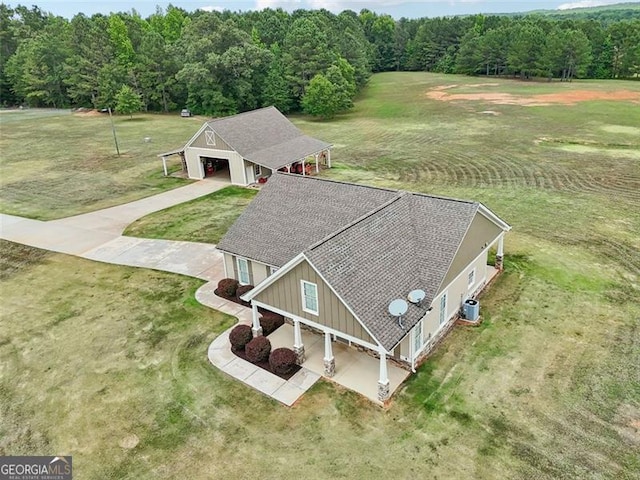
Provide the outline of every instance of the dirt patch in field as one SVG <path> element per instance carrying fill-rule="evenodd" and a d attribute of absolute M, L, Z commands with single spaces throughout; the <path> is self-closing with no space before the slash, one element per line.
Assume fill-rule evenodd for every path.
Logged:
<path fill-rule="evenodd" d="M 614 101 L 632 101 L 640 103 L 640 93 L 626 90 L 621 90 L 612 92 L 608 92 L 588 90 L 578 90 L 562 93 L 544 94 L 524 96 L 505 93 L 484 92 L 471 94 L 467 93 L 451 93 L 444 91 L 457 86 L 456 85 L 437 87 L 427 92 L 426 96 L 431 99 L 442 101 L 471 100 L 472 101 L 487 101 L 495 104 L 504 105 L 539 106 L 558 104 L 571 105 L 582 102 L 599 100 Z"/>
<path fill-rule="evenodd" d="M 78 109 L 73 112 L 75 114 L 73 115 L 84 116 L 99 116 L 103 114 L 97 110 L 91 109 Z"/>

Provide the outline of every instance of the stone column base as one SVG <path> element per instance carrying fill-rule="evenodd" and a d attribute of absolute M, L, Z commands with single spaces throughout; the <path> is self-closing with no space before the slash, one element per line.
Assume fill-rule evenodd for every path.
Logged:
<path fill-rule="evenodd" d="M 383 402 L 387 401 L 390 397 L 390 384 L 388 380 L 385 382 L 378 382 L 378 397 L 379 401 Z"/>
<path fill-rule="evenodd" d="M 324 375 L 328 377 L 333 377 L 335 373 L 335 358 L 331 358 L 330 360 L 325 359 L 324 362 Z"/>
<path fill-rule="evenodd" d="M 254 338 L 263 335 L 263 331 L 262 327 L 258 327 L 257 329 L 254 327 L 252 327 L 252 331 L 253 335 Z"/>
<path fill-rule="evenodd" d="M 495 259 L 495 268 L 499 270 L 503 270 L 503 256 L 496 256 Z"/>
<path fill-rule="evenodd" d="M 305 349 L 303 344 L 302 346 L 298 347 L 294 346 L 293 350 L 296 355 L 296 363 L 299 365 L 303 364 L 305 360 Z"/>

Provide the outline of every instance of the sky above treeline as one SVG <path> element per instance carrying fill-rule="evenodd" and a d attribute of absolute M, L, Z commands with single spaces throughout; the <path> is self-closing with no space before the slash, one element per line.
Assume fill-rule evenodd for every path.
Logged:
<path fill-rule="evenodd" d="M 175 0 L 170 2 L 155 0 L 137 0 L 133 1 L 111 0 L 51 0 L 9 1 L 1 0 L 12 7 L 21 4 L 30 6 L 37 5 L 41 10 L 68 18 L 80 13 L 90 16 L 96 13 L 129 12 L 132 8 L 145 17 L 155 12 L 157 5 L 165 9 L 170 4 L 192 12 L 199 9 L 208 10 L 227 10 L 236 11 L 259 10 L 266 8 L 282 8 L 288 11 L 299 9 L 326 9 L 336 13 L 349 9 L 358 12 L 364 7 L 380 14 L 385 13 L 397 18 L 403 17 L 412 18 L 445 16 L 481 13 L 514 13 L 542 9 L 561 9 L 598 6 L 624 2 L 622 0 L 559 0 L 517 1 L 485 0 L 343 0 Z"/>

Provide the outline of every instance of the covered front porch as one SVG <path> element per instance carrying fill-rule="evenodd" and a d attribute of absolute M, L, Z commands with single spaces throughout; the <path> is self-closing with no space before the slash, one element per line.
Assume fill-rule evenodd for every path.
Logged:
<path fill-rule="evenodd" d="M 354 391 L 366 397 L 377 404 L 383 405 L 384 401 L 379 400 L 379 387 L 381 360 L 346 344 L 336 341 L 330 340 L 330 353 L 333 358 L 333 376 L 327 377 L 325 357 L 326 353 L 326 336 L 320 335 L 305 329 L 300 329 L 301 343 L 304 348 L 304 360 L 301 365 L 308 370 L 331 380 L 346 388 Z M 295 348 L 296 338 L 294 326 L 286 323 L 268 336 L 272 346 L 272 350 L 280 347 Z M 389 385 L 389 398 L 395 392 L 409 375 L 409 372 L 384 359 L 384 364 Z"/>
<path fill-rule="evenodd" d="M 308 176 L 319 173 L 322 169 L 331 168 L 331 152 L 329 148 L 324 150 L 307 156 L 296 161 L 282 166 L 278 168 L 278 171 L 289 173 L 298 174 L 304 176 Z"/>

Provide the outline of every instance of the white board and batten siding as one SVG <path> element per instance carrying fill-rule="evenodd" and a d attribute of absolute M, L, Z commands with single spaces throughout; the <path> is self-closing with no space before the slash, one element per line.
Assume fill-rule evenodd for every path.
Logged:
<path fill-rule="evenodd" d="M 234 151 L 214 150 L 201 148 L 189 147 L 185 149 L 185 158 L 189 174 L 189 178 L 194 179 L 203 179 L 205 175 L 201 157 L 217 158 L 229 160 L 229 168 L 232 185 L 246 185 L 245 178 L 242 166 L 244 161 L 242 157 Z"/>
<path fill-rule="evenodd" d="M 203 179 L 205 175 L 204 169 L 202 164 L 201 157 L 228 159 L 231 183 L 235 185 L 246 185 L 253 182 L 247 180 L 245 168 L 245 161 L 240 154 L 235 151 L 210 128 L 205 128 L 185 149 L 185 158 L 190 179 Z"/>

